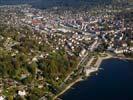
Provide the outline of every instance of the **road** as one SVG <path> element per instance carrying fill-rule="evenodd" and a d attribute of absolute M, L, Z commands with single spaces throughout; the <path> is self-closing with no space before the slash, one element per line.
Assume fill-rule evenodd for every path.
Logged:
<path fill-rule="evenodd" d="M 78 70 L 81 64 L 87 59 L 88 55 L 88 52 L 85 56 L 84 54 L 84 57 L 81 59 L 76 68 L 76 70 Z M 68 82 L 67 81 L 71 76 L 74 72 L 72 71 L 65 79 L 61 85 L 60 86 L 61 88 L 64 84 L 64 83 Z"/>

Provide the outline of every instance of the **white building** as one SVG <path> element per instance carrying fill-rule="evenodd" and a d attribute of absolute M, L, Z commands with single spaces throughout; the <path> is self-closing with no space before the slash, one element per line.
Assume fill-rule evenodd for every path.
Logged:
<path fill-rule="evenodd" d="M 26 94 L 25 90 L 21 91 L 18 91 L 18 95 L 23 96 L 27 95 Z"/>
<path fill-rule="evenodd" d="M 122 54 L 124 52 L 123 49 L 116 49 L 114 52 L 117 54 Z"/>
<path fill-rule="evenodd" d="M 84 49 L 80 52 L 79 56 L 82 57 L 85 55 L 86 51 L 86 49 Z"/>
<path fill-rule="evenodd" d="M 0 100 L 5 100 L 5 97 L 4 96 L 0 96 Z"/>

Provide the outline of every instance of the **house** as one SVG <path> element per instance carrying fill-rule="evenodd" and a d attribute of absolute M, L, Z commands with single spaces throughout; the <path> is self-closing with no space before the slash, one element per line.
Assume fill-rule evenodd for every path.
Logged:
<path fill-rule="evenodd" d="M 85 55 L 86 51 L 86 49 L 84 49 L 80 52 L 79 56 L 82 57 Z"/>
<path fill-rule="evenodd" d="M 123 49 L 115 49 L 114 53 L 115 52 L 117 54 L 122 54 L 124 52 Z"/>
<path fill-rule="evenodd" d="M 24 90 L 20 91 L 18 91 L 18 95 L 23 96 L 27 95 L 26 94 L 26 91 Z"/>
<path fill-rule="evenodd" d="M 5 97 L 4 96 L 0 96 L 0 100 L 5 100 Z"/>
<path fill-rule="evenodd" d="M 127 43 L 122 43 L 123 48 L 124 47 L 127 47 L 128 46 Z"/>
<path fill-rule="evenodd" d="M 34 62 L 38 61 L 37 57 L 35 57 L 31 60 Z"/>

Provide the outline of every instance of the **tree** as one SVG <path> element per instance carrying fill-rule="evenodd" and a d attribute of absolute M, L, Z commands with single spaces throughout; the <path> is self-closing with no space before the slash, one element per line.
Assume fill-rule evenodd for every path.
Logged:
<path fill-rule="evenodd" d="M 14 97 L 12 96 L 8 96 L 8 98 L 6 99 L 10 100 L 14 100 Z"/>
<path fill-rule="evenodd" d="M 38 66 L 36 62 L 32 62 L 28 67 L 28 71 L 34 76 L 36 74 L 36 70 Z"/>

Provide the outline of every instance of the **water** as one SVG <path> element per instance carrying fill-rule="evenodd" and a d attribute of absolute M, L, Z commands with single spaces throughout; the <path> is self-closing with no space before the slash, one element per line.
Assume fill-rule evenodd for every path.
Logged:
<path fill-rule="evenodd" d="M 73 88 L 69 90 L 60 97 L 64 100 L 133 100 L 133 61 L 129 61 L 116 59 L 109 59 L 104 61 L 103 61 L 100 67 L 105 69 L 103 70 L 98 71 L 98 75 L 95 74 L 97 73 L 94 73 L 86 80 L 79 83 L 78 83 L 72 87 Z"/>
<path fill-rule="evenodd" d="M 110 4 L 112 0 L 0 0 L 0 5 L 8 5 L 23 4 L 29 4 L 33 6 L 34 7 L 40 8 L 42 9 L 52 7 L 58 6 L 57 7 L 59 6 L 60 7 L 78 7 L 83 6 L 87 5 L 85 6 L 100 4 L 107 3 L 105 4 Z"/>

